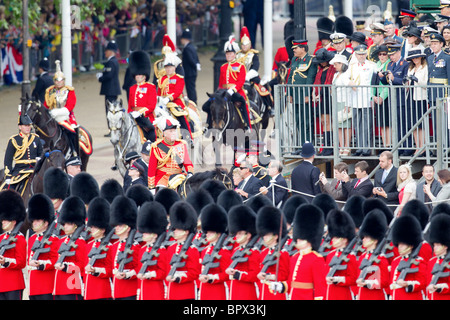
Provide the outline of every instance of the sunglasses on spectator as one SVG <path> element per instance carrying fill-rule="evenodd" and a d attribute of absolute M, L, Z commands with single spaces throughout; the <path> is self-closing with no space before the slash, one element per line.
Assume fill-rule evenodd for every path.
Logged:
<path fill-rule="evenodd" d="M 387 53 L 383 52 L 382 53 L 378 53 L 379 56 L 387 56 Z"/>
<path fill-rule="evenodd" d="M 238 168 L 243 169 L 247 169 L 249 167 L 241 166 Z"/>

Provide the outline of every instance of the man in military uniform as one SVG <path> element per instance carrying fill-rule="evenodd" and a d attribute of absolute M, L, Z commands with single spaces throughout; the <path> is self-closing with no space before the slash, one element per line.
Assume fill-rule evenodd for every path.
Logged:
<path fill-rule="evenodd" d="M 170 176 L 174 174 L 181 174 L 183 166 L 188 176 L 193 174 L 194 168 L 189 156 L 185 141 L 183 140 L 177 139 L 178 133 L 179 122 L 173 118 L 169 118 L 159 117 L 157 126 L 163 131 L 163 138 L 156 141 L 152 144 L 148 169 L 148 187 L 152 190 L 152 194 L 156 192 L 155 187 L 163 188 L 168 186 Z"/>
<path fill-rule="evenodd" d="M 43 150 L 39 136 L 31 132 L 31 128 L 32 122 L 28 115 L 20 115 L 18 124 L 19 128 L 19 133 L 11 137 L 8 142 L 5 153 L 4 162 L 5 181 L 4 182 L 0 189 L 13 189 L 22 194 L 27 184 L 30 174 L 33 173 L 36 163 L 40 158 L 42 156 Z"/>
<path fill-rule="evenodd" d="M 74 88 L 65 84 L 65 76 L 61 69 L 59 59 L 56 62 L 56 71 L 53 78 L 55 84 L 51 86 L 46 90 L 44 106 L 48 109 L 51 116 L 63 129 L 68 138 L 73 157 L 79 155 L 78 130 L 78 125 L 73 112 L 76 102 L 76 97 Z"/>
<path fill-rule="evenodd" d="M 399 17 L 398 17 L 401 21 L 402 26 L 399 30 L 398 34 L 401 36 L 403 36 L 403 34 L 407 29 L 412 21 L 414 20 L 417 14 L 413 11 L 408 9 L 401 9 L 400 12 Z"/>
<path fill-rule="evenodd" d="M 432 33 L 430 36 L 430 46 L 432 53 L 427 57 L 428 71 L 428 84 L 432 86 L 442 86 L 442 89 L 434 87 L 428 89 L 428 98 L 431 105 L 436 105 L 437 98 L 442 98 L 447 96 L 447 92 L 445 88 L 448 84 L 448 80 L 450 77 L 450 55 L 446 54 L 441 50 L 445 43 L 443 36 L 437 33 Z"/>
<path fill-rule="evenodd" d="M 374 63 L 378 62 L 378 52 L 377 50 L 380 45 L 384 43 L 384 36 L 385 30 L 383 25 L 379 23 L 375 23 L 370 25 L 371 29 L 371 35 L 373 42 L 373 44 L 369 47 L 368 48 L 368 54 L 367 56 L 369 61 L 376 62 Z"/>
<path fill-rule="evenodd" d="M 248 154 L 248 161 L 251 166 L 252 164 L 253 171 L 253 175 L 259 179 L 260 179 L 264 186 L 267 187 L 269 186 L 269 183 L 271 179 L 266 168 L 262 166 L 258 163 L 259 153 L 257 150 L 250 150 Z"/>
<path fill-rule="evenodd" d="M 47 88 L 54 84 L 53 81 L 52 77 L 50 76 L 48 72 L 50 68 L 48 59 L 44 57 L 39 63 L 39 77 L 36 82 L 35 88 L 32 92 L 32 97 L 39 100 L 42 104 L 44 103 L 45 99 L 45 93 Z"/>
<path fill-rule="evenodd" d="M 166 33 L 163 37 L 163 46 L 161 51 L 162 55 L 162 58 L 158 60 L 154 63 L 154 74 L 153 83 L 156 87 L 157 85 L 158 79 L 159 79 L 165 75 L 166 73 L 164 66 L 164 62 L 166 54 L 169 53 L 176 53 L 176 48 L 173 42 L 167 34 Z M 184 69 L 181 63 L 176 67 L 176 73 L 182 76 L 186 76 L 185 75 Z"/>
<path fill-rule="evenodd" d="M 292 40 L 292 48 L 294 52 L 294 56 L 292 60 L 287 84 L 292 85 L 310 85 L 314 82 L 317 71 L 317 65 L 312 63 L 313 57 L 308 54 L 308 40 Z M 290 89 L 288 92 L 288 101 L 292 103 L 294 107 L 294 115 L 296 120 L 300 122 L 295 129 L 299 131 L 297 145 L 302 145 L 307 141 L 312 141 L 312 121 L 310 99 L 310 88 L 299 88 L 297 89 Z"/>
<path fill-rule="evenodd" d="M 105 56 L 107 60 L 101 73 L 97 73 L 97 78 L 101 85 L 100 95 L 105 95 L 105 111 L 107 116 L 108 110 L 108 106 L 107 101 L 112 102 L 116 100 L 119 95 L 121 95 L 121 89 L 119 81 L 119 64 L 117 59 L 115 55 L 118 49 L 117 45 L 114 41 L 110 41 L 107 45 L 105 52 Z M 110 133 L 104 136 L 110 136 Z"/>
<path fill-rule="evenodd" d="M 346 46 L 345 38 L 346 40 L 347 36 L 343 33 L 334 33 L 330 35 L 330 38 L 332 42 L 332 46 L 337 54 L 339 54 L 344 55 L 347 59 L 347 61 L 349 61 L 352 55 L 352 49 L 347 47 Z"/>

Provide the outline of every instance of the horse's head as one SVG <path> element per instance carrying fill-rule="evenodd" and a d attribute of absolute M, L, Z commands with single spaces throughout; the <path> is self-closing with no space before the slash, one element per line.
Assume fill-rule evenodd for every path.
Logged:
<path fill-rule="evenodd" d="M 20 112 L 27 114 L 33 122 L 33 124 L 45 126 L 43 125 L 47 123 L 52 119 L 48 111 L 40 101 L 27 100 L 22 103 Z"/>
<path fill-rule="evenodd" d="M 59 150 L 56 149 L 51 151 L 46 151 L 44 154 L 45 157 L 51 167 L 56 167 L 62 169 L 60 170 L 64 170 L 65 164 L 65 158 L 63 152 Z"/>
<path fill-rule="evenodd" d="M 108 125 L 111 131 L 111 136 L 110 140 L 113 145 L 118 144 L 120 137 L 120 131 L 123 125 L 124 117 L 126 113 L 122 105 L 122 100 L 118 99 L 113 102 L 107 101 L 107 106 L 108 110 L 107 117 Z"/>
<path fill-rule="evenodd" d="M 214 129 L 222 130 L 226 128 L 227 123 L 230 119 L 228 104 L 231 100 L 229 95 L 227 95 L 227 90 L 219 90 L 212 94 L 207 93 L 207 94 L 211 103 L 210 106 L 210 112 L 212 127 Z"/>

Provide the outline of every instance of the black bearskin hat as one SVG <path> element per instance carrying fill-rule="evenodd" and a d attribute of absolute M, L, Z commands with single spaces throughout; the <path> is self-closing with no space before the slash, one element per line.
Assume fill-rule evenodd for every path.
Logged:
<path fill-rule="evenodd" d="M 169 215 L 171 228 L 176 229 L 187 230 L 191 233 L 195 233 L 197 226 L 197 214 L 195 210 L 192 205 L 183 200 L 180 200 L 173 204 L 173 205 L 170 209 Z"/>
<path fill-rule="evenodd" d="M 317 250 L 320 246 L 324 232 L 325 223 L 323 211 L 315 205 L 306 203 L 297 208 L 296 213 L 294 217 L 293 224 L 293 241 L 295 242 L 299 239 L 308 241 L 311 245 L 313 250 Z"/>
<path fill-rule="evenodd" d="M 124 195 L 123 187 L 121 185 L 116 179 L 108 179 L 101 185 L 100 190 L 100 196 L 105 199 L 110 203 L 112 203 L 113 199 L 117 196 L 122 195 Z"/>
<path fill-rule="evenodd" d="M 28 220 L 31 221 L 37 220 L 41 220 L 41 219 L 50 223 L 55 219 L 55 210 L 53 204 L 51 200 L 48 196 L 44 194 L 39 193 L 33 195 L 28 202 L 28 211 L 27 209 L 28 216 Z"/>
<path fill-rule="evenodd" d="M 386 233 L 388 225 L 385 215 L 380 209 L 374 209 L 368 213 L 365 217 L 363 221 L 359 230 L 359 235 L 361 239 L 368 236 L 379 241 L 383 239 Z"/>
<path fill-rule="evenodd" d="M 430 220 L 436 215 L 440 213 L 444 213 L 450 215 L 450 204 L 449 204 L 445 202 L 441 202 L 434 206 L 430 215 Z"/>
<path fill-rule="evenodd" d="M 395 246 L 398 246 L 399 243 L 404 243 L 411 246 L 416 247 L 421 243 L 423 238 L 422 235 L 422 231 L 421 226 L 418 220 L 414 216 L 410 215 L 402 215 L 396 219 L 393 225 L 392 230 L 392 239 Z"/>
<path fill-rule="evenodd" d="M 137 220 L 137 227 L 140 233 L 156 233 L 158 236 L 165 232 L 168 226 L 167 213 L 164 207 L 161 203 L 153 201 L 154 202 L 146 202 L 139 208 L 139 212 Z"/>
<path fill-rule="evenodd" d="M 154 201 L 154 197 L 150 190 L 145 186 L 141 184 L 137 184 L 129 187 L 126 192 L 126 197 L 130 198 L 131 199 L 136 203 L 137 207 L 140 207 L 144 203 L 148 201 Z"/>
<path fill-rule="evenodd" d="M 430 223 L 429 232 L 429 242 L 433 245 L 434 243 L 438 243 L 442 244 L 446 246 L 450 249 L 450 216 L 444 213 L 435 215 Z"/>
<path fill-rule="evenodd" d="M 93 226 L 101 229 L 105 229 L 108 233 L 110 229 L 110 203 L 105 198 L 99 197 L 95 197 L 97 198 L 92 199 L 89 206 L 87 213 L 88 219 L 87 226 Z"/>
<path fill-rule="evenodd" d="M 333 209 L 338 209 L 337 203 L 336 203 L 335 199 L 330 196 L 331 195 L 324 193 L 322 193 L 317 195 L 312 199 L 311 203 L 317 206 L 323 211 L 325 219 L 327 218 L 328 212 L 332 210 Z"/>
<path fill-rule="evenodd" d="M 243 204 L 243 200 L 241 196 L 234 190 L 228 190 L 228 189 L 221 192 L 217 199 L 217 204 L 223 207 L 226 211 L 227 212 L 229 212 L 230 208 L 236 205 L 238 205 Z"/>
<path fill-rule="evenodd" d="M 145 75 L 146 77 L 146 81 L 150 80 L 151 67 L 151 63 L 149 55 L 144 51 L 135 51 L 131 53 L 128 59 L 129 59 L 129 69 L 130 73 L 133 78 L 133 80 L 136 75 Z"/>
<path fill-rule="evenodd" d="M 256 221 L 256 228 L 258 235 L 262 237 L 267 234 L 272 233 L 275 235 L 280 235 L 280 223 L 281 225 L 281 237 L 279 240 L 285 236 L 287 232 L 286 222 L 281 210 L 275 207 L 271 206 L 267 206 L 260 209 L 257 214 Z"/>
<path fill-rule="evenodd" d="M 335 32 L 344 34 L 348 37 L 352 35 L 354 31 L 353 22 L 349 17 L 345 16 L 341 16 L 337 17 L 334 24 L 335 28 Z"/>
<path fill-rule="evenodd" d="M 26 217 L 26 211 L 23 199 L 22 198 L 19 193 L 14 190 L 5 190 L 0 192 L 0 220 L 16 221 L 18 223 L 24 221 Z"/>
<path fill-rule="evenodd" d="M 221 182 L 217 180 L 211 179 L 206 179 L 200 186 L 201 189 L 204 189 L 209 192 L 212 197 L 213 197 L 215 203 L 217 199 L 221 192 L 227 189 L 225 185 Z"/>
<path fill-rule="evenodd" d="M 117 196 L 111 204 L 110 209 L 110 222 L 111 226 L 115 227 L 115 226 L 123 224 L 128 225 L 131 229 L 135 229 L 136 225 L 137 215 L 137 206 L 135 202 L 125 196 Z"/>
<path fill-rule="evenodd" d="M 273 207 L 273 205 L 269 198 L 263 195 L 257 195 L 248 199 L 245 203 L 245 205 L 250 207 L 257 215 L 258 213 L 258 212 L 261 208 L 269 206 Z"/>
<path fill-rule="evenodd" d="M 200 215 L 202 231 L 204 232 L 211 231 L 219 233 L 223 233 L 227 231 L 227 226 L 228 220 L 227 213 L 223 207 L 217 204 L 212 203 L 205 206 L 201 211 Z"/>
<path fill-rule="evenodd" d="M 297 208 L 304 204 L 308 204 L 308 202 L 303 196 L 299 195 L 294 195 L 290 197 L 289 197 L 286 201 L 282 207 L 282 210 L 286 219 L 287 224 L 292 224 L 294 219 L 294 218 Z"/>
<path fill-rule="evenodd" d="M 55 167 L 51 167 L 46 170 L 44 174 L 43 185 L 43 191 L 49 198 L 54 199 L 59 199 L 64 200 L 68 196 L 69 190 L 69 180 L 67 175 L 62 169 Z"/>
<path fill-rule="evenodd" d="M 380 199 L 376 198 L 366 198 L 363 204 L 363 205 L 362 209 L 365 216 L 366 214 L 374 209 L 380 209 L 385 214 L 388 225 L 390 224 L 394 216 L 393 215 L 393 211 L 387 206 L 385 202 Z"/>
<path fill-rule="evenodd" d="M 176 202 L 180 200 L 181 199 L 177 192 L 175 190 L 167 188 L 163 188 L 163 189 L 158 190 L 155 195 L 154 200 L 160 203 L 165 207 L 167 214 L 169 214 L 171 206 Z"/>
<path fill-rule="evenodd" d="M 83 201 L 80 197 L 76 196 L 71 196 L 64 200 L 62 204 L 58 221 L 59 225 L 63 225 L 66 223 L 74 223 L 79 227 L 85 223 L 86 217 L 86 210 L 85 205 Z"/>
<path fill-rule="evenodd" d="M 214 199 L 213 198 L 209 192 L 203 189 L 199 189 L 189 193 L 186 197 L 186 202 L 192 205 L 195 210 L 197 214 L 197 217 L 199 217 L 201 211 L 205 206 L 209 204 L 214 203 Z"/>
<path fill-rule="evenodd" d="M 404 206 L 402 210 L 402 215 L 412 215 L 416 218 L 417 218 L 421 226 L 422 230 L 424 230 L 429 220 L 429 211 L 426 205 L 421 201 L 417 199 L 410 199 Z"/>
<path fill-rule="evenodd" d="M 352 218 L 354 222 L 356 227 L 358 228 L 360 227 L 365 215 L 364 216 L 363 208 L 363 204 L 366 198 L 360 195 L 356 194 L 356 195 L 351 196 L 346 202 L 342 210 L 348 213 Z"/>
<path fill-rule="evenodd" d="M 255 236 L 256 232 L 256 215 L 254 211 L 249 207 L 245 205 L 238 205 L 231 208 L 228 214 L 228 229 L 230 234 L 235 234 L 240 231 L 245 231 L 250 233 Z"/>
<path fill-rule="evenodd" d="M 318 19 L 317 18 L 316 27 L 317 25 L 318 35 L 318 40 L 326 39 L 330 39 L 330 36 L 333 32 L 334 26 L 335 24 L 330 18 L 326 17 L 322 17 Z"/>
<path fill-rule="evenodd" d="M 89 173 L 85 172 L 81 172 L 75 176 L 72 180 L 70 184 L 70 196 L 77 196 L 82 199 L 87 206 L 91 200 L 96 197 L 100 195 L 100 191 L 99 186 L 97 182 L 93 176 Z"/>
<path fill-rule="evenodd" d="M 347 212 L 339 210 L 333 210 L 329 212 L 327 219 L 328 232 L 331 238 L 335 237 L 340 238 L 345 238 L 351 241 L 355 236 L 355 224 L 351 216 Z"/>

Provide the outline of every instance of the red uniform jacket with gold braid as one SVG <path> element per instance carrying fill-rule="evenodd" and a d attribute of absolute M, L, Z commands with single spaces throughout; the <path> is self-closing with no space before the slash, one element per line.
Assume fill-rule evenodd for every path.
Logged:
<path fill-rule="evenodd" d="M 165 75 L 158 80 L 158 86 L 157 95 L 164 97 L 169 97 L 170 101 L 178 105 L 183 109 L 185 109 L 185 105 L 183 99 L 183 92 L 185 85 L 185 81 L 183 76 L 176 74 L 171 76 Z"/>
<path fill-rule="evenodd" d="M 165 290 L 164 281 L 169 271 L 169 262 L 167 259 L 167 249 L 161 246 L 157 251 L 158 257 L 154 257 L 153 260 L 157 260 L 156 265 L 148 266 L 145 272 L 151 272 L 155 275 L 149 279 L 142 280 L 138 280 L 140 292 L 139 296 L 139 300 L 165 300 L 164 294 Z M 141 247 L 139 254 L 139 263 L 138 267 L 139 271 L 142 267 L 141 259 L 145 252 L 150 252 L 153 247 L 146 244 Z"/>
<path fill-rule="evenodd" d="M 76 103 L 76 95 L 73 87 L 69 86 L 65 86 L 59 89 L 53 85 L 47 88 L 45 98 L 44 105 L 47 109 L 51 110 L 57 108 L 55 96 L 57 92 L 62 90 L 68 92 L 66 102 L 63 107 L 67 108 L 69 112 L 69 119 L 66 121 L 60 122 L 60 126 L 61 125 L 65 127 L 71 131 L 74 131 L 71 125 L 77 125 L 77 122 L 75 118 L 73 110 L 74 110 Z"/>
<path fill-rule="evenodd" d="M 214 279 L 212 283 L 206 283 L 200 282 L 199 299 L 202 300 L 226 300 L 227 296 L 227 289 L 224 283 L 229 279 L 229 275 L 225 273 L 225 269 L 226 270 L 230 263 L 231 254 L 230 250 L 222 247 L 219 251 L 220 259 L 216 258 L 214 259 L 213 263 L 219 262 L 219 266 L 214 268 L 210 268 L 208 274 L 213 275 L 218 278 Z M 211 254 L 215 246 L 208 244 L 201 254 L 201 259 L 203 260 L 205 256 Z"/>
<path fill-rule="evenodd" d="M 55 271 L 54 265 L 58 258 L 59 238 L 56 236 L 52 236 L 48 239 L 52 244 L 45 244 L 43 248 L 50 248 L 49 252 L 41 253 L 38 258 L 40 264 L 39 268 L 29 266 L 29 295 L 52 294 L 53 288 L 54 287 Z M 43 236 L 42 232 L 41 234 L 33 234 L 28 241 L 28 261 L 33 260 L 34 253 L 31 249 L 36 240 L 42 241 Z"/>
<path fill-rule="evenodd" d="M 176 300 L 195 299 L 196 295 L 195 281 L 199 278 L 201 268 L 200 259 L 200 255 L 197 248 L 195 246 L 191 245 L 186 252 L 187 258 L 182 260 L 186 264 L 176 270 L 182 274 L 180 283 L 172 282 L 168 282 L 167 297 L 168 300 Z M 176 242 L 167 248 L 167 258 L 169 263 L 174 255 L 179 253 L 184 243 L 180 243 Z M 171 267 L 169 264 L 169 272 Z"/>
<path fill-rule="evenodd" d="M 308 250 L 298 251 L 290 257 L 290 270 L 289 283 L 288 281 L 290 296 L 291 300 L 324 300 L 325 296 L 326 284 L 325 280 L 326 274 L 326 266 L 324 258 L 315 251 L 310 249 Z"/>
<path fill-rule="evenodd" d="M 367 274 L 364 280 L 372 284 L 368 286 L 362 287 L 357 287 L 356 293 L 357 295 L 357 300 L 386 300 L 385 293 L 389 286 L 389 264 L 387 258 L 382 255 L 380 255 L 376 258 L 380 261 L 372 263 L 374 264 L 372 265 L 378 267 L 378 270 Z M 358 269 L 364 259 L 370 259 L 373 253 L 371 252 L 365 252 L 359 257 L 358 264 Z"/>
<path fill-rule="evenodd" d="M 106 257 L 101 259 L 96 260 L 93 266 L 95 268 L 95 272 L 93 274 L 85 273 L 85 289 L 84 298 L 85 300 L 104 299 L 112 298 L 112 294 L 110 282 L 112 275 L 112 265 L 114 257 L 111 248 L 111 244 L 109 244 L 106 253 Z M 97 240 L 92 240 L 87 244 L 87 248 L 86 252 L 87 256 L 92 249 L 93 248 L 97 248 L 100 246 L 102 238 Z M 90 260 L 86 260 L 87 265 Z"/>
<path fill-rule="evenodd" d="M 25 238 L 23 234 L 19 233 L 16 237 L 16 244 L 13 248 L 6 250 L 3 255 L 5 259 L 5 263 L 0 268 L 0 292 L 6 292 L 18 290 L 22 290 L 25 288 L 25 284 L 23 275 L 22 270 L 26 265 L 27 247 L 27 243 Z M 6 232 L 0 235 L 0 242 L 5 239 L 9 238 L 9 233 Z"/>
<path fill-rule="evenodd" d="M 271 280 L 270 279 L 266 281 L 260 286 L 261 290 L 259 297 L 259 300 L 286 300 L 286 293 L 278 293 L 274 294 L 269 288 L 270 282 L 275 281 L 283 282 L 285 286 L 287 292 L 287 283 L 289 276 L 290 257 L 287 251 L 282 249 L 280 252 L 280 256 L 278 270 L 278 275 L 277 279 Z M 262 263 L 268 254 L 273 254 L 275 248 L 269 248 L 265 247 L 261 252 L 261 259 L 260 271 L 264 265 Z M 271 276 L 275 277 L 277 274 L 277 263 L 267 268 L 266 272 L 267 276 L 266 278 Z"/>
<path fill-rule="evenodd" d="M 131 87 L 129 92 L 128 113 L 134 111 L 138 111 L 146 117 L 152 122 L 155 120 L 153 112 L 156 106 L 157 101 L 156 90 L 155 85 L 147 82 L 144 82 L 142 85 L 136 84 Z"/>
<path fill-rule="evenodd" d="M 352 300 L 351 286 L 356 285 L 356 280 L 359 274 L 358 264 L 355 256 L 352 252 L 346 257 L 350 260 L 342 262 L 348 266 L 345 270 L 337 270 L 333 277 L 342 277 L 342 281 L 335 284 L 327 284 L 326 295 L 326 300 Z M 334 250 L 329 253 L 326 258 L 327 272 L 328 273 L 330 269 L 329 265 L 334 256 L 338 257 L 342 254 L 342 250 Z"/>
<path fill-rule="evenodd" d="M 81 276 L 84 276 L 84 268 L 86 264 L 87 253 L 86 252 L 86 241 L 82 238 L 78 238 L 75 242 L 76 248 L 71 248 L 70 251 L 75 251 L 75 255 L 66 257 L 63 263 L 67 265 L 67 268 L 64 270 L 56 270 L 54 284 L 53 295 L 58 295 L 81 294 L 81 288 L 83 284 Z M 58 247 L 58 249 L 63 242 L 69 242 L 70 238 L 66 236 L 60 239 L 60 244 Z"/>
<path fill-rule="evenodd" d="M 159 185 L 163 186 L 167 186 L 169 178 L 172 174 L 179 174 L 183 172 L 181 167 L 184 167 L 186 171 L 193 173 L 193 165 L 189 157 L 185 141 L 181 140 L 177 140 L 171 145 L 167 143 L 164 139 L 159 139 L 152 144 L 148 168 L 148 186 L 152 189 Z"/>
<path fill-rule="evenodd" d="M 408 261 L 408 256 L 405 257 L 399 256 L 394 259 L 391 266 L 390 277 L 391 300 L 423 300 L 422 292 L 426 287 L 428 285 L 427 280 L 427 262 L 422 257 L 418 256 L 416 260 L 418 265 L 412 264 L 411 268 L 418 268 L 417 272 L 407 274 L 404 280 L 408 282 L 408 286 L 400 288 L 394 283 L 398 280 L 400 273 L 397 268 L 402 260 Z"/>
<path fill-rule="evenodd" d="M 450 300 L 450 276 L 443 276 L 445 277 L 440 277 L 436 284 L 443 287 L 438 291 L 431 293 L 427 291 L 427 296 L 429 300 Z M 437 257 L 435 256 L 430 259 L 428 263 L 427 274 L 427 282 L 426 280 L 427 285 L 430 284 L 433 275 L 431 273 L 436 263 L 437 264 L 443 264 L 444 256 Z M 442 271 L 450 273 L 450 268 L 445 265 Z"/>
<path fill-rule="evenodd" d="M 124 279 L 118 279 L 113 276 L 113 299 L 122 298 L 134 296 L 137 296 L 138 281 L 137 277 L 139 260 L 138 261 L 139 255 L 140 247 L 136 241 L 131 247 L 132 252 L 132 260 L 124 266 L 124 272 L 130 275 L 129 277 Z M 119 252 L 124 251 L 126 243 L 126 239 L 121 241 L 116 241 L 111 247 L 113 257 L 113 271 L 119 268 L 119 263 L 117 261 L 117 257 Z"/>

